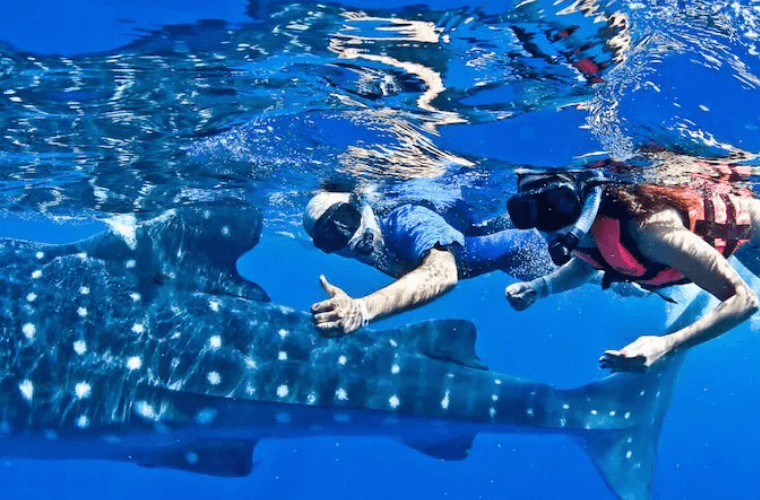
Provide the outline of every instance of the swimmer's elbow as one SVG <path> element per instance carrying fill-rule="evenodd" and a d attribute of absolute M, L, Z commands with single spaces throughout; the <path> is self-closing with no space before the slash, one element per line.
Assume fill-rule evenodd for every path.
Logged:
<path fill-rule="evenodd" d="M 743 286 L 738 290 L 736 295 L 740 299 L 745 319 L 748 318 L 760 310 L 760 300 L 755 292 L 747 286 Z"/>
<path fill-rule="evenodd" d="M 749 290 L 749 295 L 746 300 L 746 304 L 747 314 L 748 317 L 753 315 L 760 310 L 760 300 L 757 295 L 753 290 Z"/>
<path fill-rule="evenodd" d="M 451 252 L 434 250 L 428 258 L 426 262 L 426 266 L 429 272 L 430 282 L 435 283 L 436 287 L 442 292 L 450 291 L 458 282 L 458 272 L 455 259 Z"/>

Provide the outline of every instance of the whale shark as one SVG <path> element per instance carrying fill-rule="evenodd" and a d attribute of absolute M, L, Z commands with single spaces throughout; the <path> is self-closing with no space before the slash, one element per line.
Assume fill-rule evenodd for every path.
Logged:
<path fill-rule="evenodd" d="M 445 460 L 464 460 L 470 453 L 474 438 L 479 432 L 561 434 L 582 445 L 614 496 L 622 500 L 650 499 L 658 437 L 681 366 L 680 358 L 661 364 L 646 374 L 614 374 L 581 387 L 564 389 L 491 371 L 476 354 L 476 331 L 472 322 L 456 319 L 438 319 L 383 331 L 364 330 L 342 338 L 324 338 L 315 328 L 310 314 L 272 303 L 264 290 L 237 274 L 237 258 L 257 246 L 262 228 L 262 214 L 256 207 L 211 205 L 172 209 L 151 218 L 119 217 L 110 221 L 108 230 L 76 243 L 52 245 L 12 239 L 0 240 L 0 343 L 0 455 L 12 459 L 80 459 L 117 461 L 223 477 L 242 477 L 254 469 L 254 450 L 259 440 L 330 435 L 388 436 L 429 456 Z M 705 304 L 696 299 L 671 325 L 674 330 L 700 314 Z"/>

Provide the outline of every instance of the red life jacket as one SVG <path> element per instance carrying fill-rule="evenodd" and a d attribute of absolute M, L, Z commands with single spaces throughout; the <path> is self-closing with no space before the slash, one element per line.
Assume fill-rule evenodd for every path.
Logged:
<path fill-rule="evenodd" d="M 678 270 L 646 259 L 641 255 L 625 232 L 626 223 L 631 219 L 624 215 L 618 218 L 602 212 L 597 217 L 590 231 L 595 243 L 595 248 L 579 248 L 573 253 L 596 269 L 605 271 L 603 282 L 603 289 L 615 281 L 630 281 L 650 290 L 690 282 Z M 680 197 L 674 199 L 684 215 L 688 215 L 688 228 L 728 258 L 740 246 L 750 240 L 751 221 L 747 200 L 725 193 L 705 195 L 697 191 L 678 189 Z M 675 188 L 664 188 L 657 186 L 656 191 L 665 194 Z"/>

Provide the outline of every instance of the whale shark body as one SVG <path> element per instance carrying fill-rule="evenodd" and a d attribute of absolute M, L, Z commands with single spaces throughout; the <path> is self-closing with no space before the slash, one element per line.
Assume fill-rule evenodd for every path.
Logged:
<path fill-rule="evenodd" d="M 564 390 L 491 372 L 475 354 L 475 326 L 463 320 L 437 320 L 386 331 L 362 332 L 339 339 L 324 339 L 314 328 L 310 315 L 271 303 L 263 289 L 237 275 L 235 265 L 239 256 L 256 245 L 261 231 L 261 215 L 256 209 L 209 207 L 176 209 L 148 221 L 116 220 L 112 230 L 70 245 L 43 245 L 13 240 L 0 241 L 1 289 L 0 343 L 0 456 L 24 459 L 104 459 L 234 478 L 252 471 L 254 448 L 259 440 L 324 435 L 388 435 L 432 457 L 449 460 L 466 459 L 476 433 L 557 433 L 580 442 L 614 494 L 623 500 L 650 499 L 657 440 L 681 364 L 677 359 L 645 375 L 614 375 L 579 388 Z M 697 303 L 682 313 L 680 323 L 694 317 L 704 306 Z"/>

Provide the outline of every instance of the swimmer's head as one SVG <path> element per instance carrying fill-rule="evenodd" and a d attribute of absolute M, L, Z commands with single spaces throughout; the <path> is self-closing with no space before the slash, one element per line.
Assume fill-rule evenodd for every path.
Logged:
<path fill-rule="evenodd" d="M 373 253 L 382 240 L 372 209 L 367 204 L 361 204 L 357 196 L 349 193 L 323 191 L 314 196 L 309 202 L 304 213 L 303 224 L 305 229 L 317 247 L 327 253 L 336 252 L 345 256 L 367 256 Z"/>

